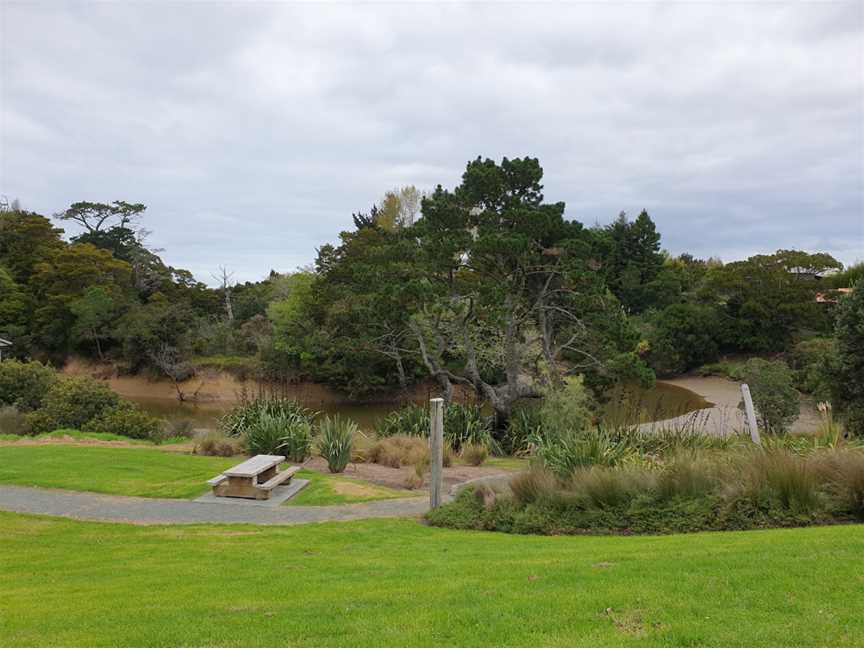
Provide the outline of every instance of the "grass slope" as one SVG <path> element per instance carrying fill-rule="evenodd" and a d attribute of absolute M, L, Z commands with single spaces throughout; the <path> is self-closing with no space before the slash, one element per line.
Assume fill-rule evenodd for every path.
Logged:
<path fill-rule="evenodd" d="M 48 445 L 0 447 L 0 483 L 84 491 L 120 495 L 165 498 L 194 498 L 207 491 L 206 481 L 236 463 L 238 459 L 188 455 L 145 449 L 52 444 Z"/>
<path fill-rule="evenodd" d="M 656 537 L 536 537 L 443 530 L 425 527 L 411 520 L 382 520 L 287 527 L 219 526 L 172 527 L 102 524 L 0 513 L 3 547 L 0 557 L 0 642 L 10 646 L 164 647 L 187 646 L 592 646 L 860 646 L 864 632 L 863 568 L 864 534 L 858 526 Z"/>
<path fill-rule="evenodd" d="M 0 483 L 103 493 L 108 494 L 160 498 L 194 498 L 207 491 L 207 480 L 241 461 L 241 457 L 227 458 L 190 455 L 149 449 L 104 447 L 88 445 L 66 445 L 60 443 L 43 445 L 0 445 Z M 289 505 L 334 505 L 415 495 L 356 480 L 350 480 L 303 469 L 297 476 L 310 480 L 310 484 L 289 501 Z"/>

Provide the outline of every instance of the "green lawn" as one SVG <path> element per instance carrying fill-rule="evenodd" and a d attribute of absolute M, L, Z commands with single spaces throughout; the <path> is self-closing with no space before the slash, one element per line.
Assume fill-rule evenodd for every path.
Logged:
<path fill-rule="evenodd" d="M 864 639 L 864 531 L 855 526 L 651 537 L 534 537 L 434 529 L 410 520 L 382 520 L 283 527 L 225 526 L 142 526 L 94 523 L 0 513 L 0 643 L 5 646 L 167 647 L 184 646 L 562 646 L 610 647 L 625 646 L 861 646 Z"/>
<path fill-rule="evenodd" d="M 121 495 L 166 498 L 194 498 L 207 491 L 206 481 L 236 463 L 238 459 L 180 454 L 149 449 L 101 447 L 96 446 L 51 444 L 38 446 L 0 446 L 0 483 L 84 491 Z"/>
<path fill-rule="evenodd" d="M 148 449 L 103 447 L 98 446 L 52 444 L 48 445 L 0 445 L 0 483 L 94 492 L 119 495 L 166 498 L 194 498 L 208 491 L 206 481 L 243 459 L 199 456 Z M 288 502 L 292 505 L 331 505 L 400 497 L 412 494 L 358 481 L 302 469 L 296 476 L 310 480 L 310 484 Z"/>

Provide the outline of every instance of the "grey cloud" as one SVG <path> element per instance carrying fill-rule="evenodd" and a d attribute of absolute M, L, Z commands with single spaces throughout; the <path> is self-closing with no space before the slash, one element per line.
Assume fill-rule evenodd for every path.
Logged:
<path fill-rule="evenodd" d="M 695 3 L 545 4 L 159 4 L 3 5 L 0 191 L 45 214 L 79 200 L 131 199 L 149 204 L 147 224 L 171 264 L 190 268 L 204 281 L 217 264 L 229 265 L 242 280 L 260 278 L 271 268 L 286 270 L 313 260 L 315 248 L 350 224 L 350 212 L 366 208 L 392 186 L 411 183 L 423 188 L 457 183 L 466 161 L 477 156 L 537 155 L 546 168 L 546 196 L 568 203 L 568 216 L 590 224 L 647 207 L 659 224 L 667 249 L 729 259 L 782 247 L 821 248 L 849 263 L 864 257 L 864 16 L 861 3 L 725 4 Z"/>

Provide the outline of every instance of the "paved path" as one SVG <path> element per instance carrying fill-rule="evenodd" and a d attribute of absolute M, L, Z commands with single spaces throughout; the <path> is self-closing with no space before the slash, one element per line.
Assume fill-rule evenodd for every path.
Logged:
<path fill-rule="evenodd" d="M 59 516 L 83 520 L 152 524 L 237 523 L 264 524 L 297 524 L 328 521 L 339 521 L 369 518 L 420 516 L 428 510 L 428 497 L 395 499 L 343 505 L 266 508 L 258 506 L 248 506 L 241 503 L 207 503 L 184 500 L 115 496 L 81 492 L 14 486 L 0 486 L 0 510 L 23 513 Z"/>

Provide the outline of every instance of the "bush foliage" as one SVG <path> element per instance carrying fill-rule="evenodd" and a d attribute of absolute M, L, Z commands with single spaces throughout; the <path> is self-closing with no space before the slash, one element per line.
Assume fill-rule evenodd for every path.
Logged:
<path fill-rule="evenodd" d="M 742 370 L 742 380 L 749 385 L 759 425 L 768 434 L 779 434 L 786 433 L 799 414 L 800 408 L 799 395 L 794 386 L 794 375 L 784 361 L 769 361 L 758 358 L 754 358 L 747 361 Z"/>
<path fill-rule="evenodd" d="M 539 465 L 511 480 L 512 495 L 492 495 L 484 490 L 466 489 L 454 502 L 429 513 L 426 518 L 434 525 L 458 528 L 546 534 L 664 533 L 761 528 L 864 521 L 864 449 L 849 447 L 801 454 L 780 448 L 723 453 L 684 453 L 658 466 L 630 465 L 611 468 L 596 466 L 579 471 L 562 480 Z"/>
<path fill-rule="evenodd" d="M 326 416 L 318 422 L 319 435 L 318 446 L 319 453 L 327 462 L 330 473 L 340 473 L 344 471 L 352 457 L 353 438 L 360 432 L 356 423 L 337 414 L 333 416 Z"/>
<path fill-rule="evenodd" d="M 38 409 L 50 388 L 57 380 L 56 372 L 50 367 L 38 362 L 23 362 L 12 359 L 3 361 L 0 365 L 0 405 L 15 406 L 20 412 L 28 412 Z"/>

